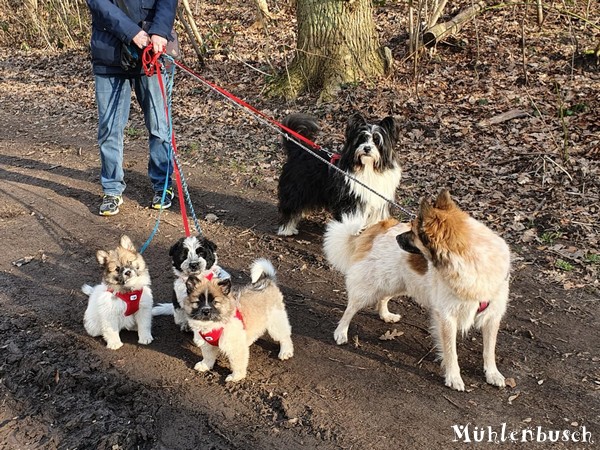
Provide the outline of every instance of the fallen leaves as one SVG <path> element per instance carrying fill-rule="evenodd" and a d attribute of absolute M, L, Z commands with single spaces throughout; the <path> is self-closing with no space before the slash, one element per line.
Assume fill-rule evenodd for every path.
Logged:
<path fill-rule="evenodd" d="M 47 256 L 43 251 L 39 251 L 36 255 L 29 255 L 18 259 L 14 261 L 12 261 L 12 265 L 19 267 L 30 263 L 35 260 L 37 260 L 43 263 L 47 262 Z"/>
<path fill-rule="evenodd" d="M 394 330 L 389 330 L 379 337 L 379 340 L 386 341 L 392 340 L 396 338 L 397 337 L 404 335 L 404 332 L 396 329 L 392 329 Z"/>
<path fill-rule="evenodd" d="M 512 395 L 508 397 L 508 402 L 511 406 L 512 404 L 512 402 L 516 400 L 521 394 L 522 393 L 518 392 L 517 393 Z"/>

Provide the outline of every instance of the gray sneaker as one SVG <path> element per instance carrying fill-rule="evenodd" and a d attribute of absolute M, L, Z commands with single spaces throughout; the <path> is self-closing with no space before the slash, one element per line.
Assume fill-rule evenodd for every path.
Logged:
<path fill-rule="evenodd" d="M 162 199 L 163 191 L 156 191 L 153 197 L 151 207 L 158 210 L 163 209 L 167 209 L 171 207 L 174 196 L 174 191 L 172 186 L 166 189 L 164 201 L 165 202 L 161 203 Z"/>
<path fill-rule="evenodd" d="M 103 197 L 102 203 L 99 210 L 99 214 L 103 216 L 111 216 L 116 215 L 119 211 L 119 207 L 123 202 L 122 196 L 117 194 L 117 196 L 105 194 Z"/>

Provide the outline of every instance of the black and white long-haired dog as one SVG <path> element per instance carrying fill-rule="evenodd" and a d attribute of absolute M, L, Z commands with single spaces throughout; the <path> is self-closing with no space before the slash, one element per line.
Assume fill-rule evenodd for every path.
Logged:
<path fill-rule="evenodd" d="M 343 173 L 334 170 L 292 140 L 285 137 L 283 144 L 287 152 L 287 160 L 283 167 L 278 186 L 279 213 L 280 219 L 278 234 L 284 236 L 298 234 L 298 225 L 305 213 L 323 208 L 331 212 L 336 220 L 341 220 L 342 215 L 362 216 L 367 226 L 389 217 L 389 205 L 386 199 L 393 200 L 401 178 L 401 168 L 394 149 L 399 138 L 399 127 L 396 120 L 391 116 L 386 117 L 376 124 L 369 124 L 360 113 L 356 113 L 348 119 L 344 143 L 337 166 Z M 283 124 L 293 131 L 313 141 L 319 129 L 316 118 L 303 114 L 292 114 L 284 119 Z M 384 197 L 385 199 L 374 193 L 347 177 L 344 173 L 351 175 L 359 181 Z M 312 151 L 330 161 L 330 155 L 325 151 L 318 149 Z"/>
<path fill-rule="evenodd" d="M 173 315 L 175 323 L 180 327 L 182 331 L 189 330 L 188 323 L 188 316 L 182 307 L 184 301 L 188 294 L 186 284 L 189 277 L 193 275 L 198 278 L 217 279 L 231 278 L 229 274 L 218 265 L 217 245 L 202 235 L 181 238 L 172 246 L 169 252 L 175 277 L 173 289 L 172 303 L 160 303 L 153 307 L 152 316 L 163 315 Z M 194 342 L 199 346 L 202 339 L 198 336 L 194 336 Z"/>

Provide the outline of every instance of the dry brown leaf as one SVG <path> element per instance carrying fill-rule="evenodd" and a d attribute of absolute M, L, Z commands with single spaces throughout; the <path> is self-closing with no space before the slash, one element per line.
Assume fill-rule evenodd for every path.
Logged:
<path fill-rule="evenodd" d="M 399 331 L 395 329 L 391 330 L 389 330 L 379 337 L 379 339 L 383 341 L 391 340 L 395 339 L 395 338 L 403 335 L 404 333 L 403 331 Z"/>

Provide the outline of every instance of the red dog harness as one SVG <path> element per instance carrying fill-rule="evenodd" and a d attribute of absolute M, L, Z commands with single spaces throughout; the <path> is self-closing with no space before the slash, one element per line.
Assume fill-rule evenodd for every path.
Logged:
<path fill-rule="evenodd" d="M 134 314 L 139 310 L 139 306 L 143 291 L 143 289 L 139 290 L 136 290 L 124 293 L 119 292 L 115 294 L 112 289 L 108 289 L 111 293 L 125 302 L 126 306 L 126 310 L 124 315 L 127 316 Z"/>
<path fill-rule="evenodd" d="M 489 306 L 489 302 L 485 301 L 479 303 L 479 307 L 477 311 L 477 314 L 479 314 L 483 312 Z"/>
<path fill-rule="evenodd" d="M 218 346 L 220 338 L 224 328 L 220 327 L 221 328 L 216 328 L 206 333 L 199 332 L 200 336 L 209 344 L 214 346 Z M 246 328 L 244 322 L 243 317 L 239 309 L 236 309 L 235 318 L 241 321 L 244 329 Z"/>

